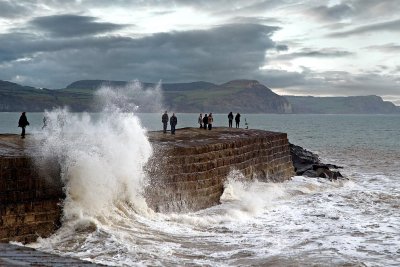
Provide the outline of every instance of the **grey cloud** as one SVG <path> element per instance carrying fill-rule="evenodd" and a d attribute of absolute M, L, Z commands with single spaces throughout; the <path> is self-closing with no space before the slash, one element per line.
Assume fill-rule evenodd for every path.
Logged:
<path fill-rule="evenodd" d="M 240 17 L 235 17 L 231 19 L 230 20 L 231 23 L 241 23 L 260 24 L 269 25 L 278 24 L 282 24 L 282 21 L 276 18 L 262 17 L 252 17 L 238 16 Z"/>
<path fill-rule="evenodd" d="M 111 23 L 101 22 L 97 22 L 95 17 L 74 15 L 70 14 L 66 14 L 64 15 L 58 15 L 39 17 L 33 19 L 30 23 L 32 25 L 40 30 L 47 32 L 51 35 L 57 37 L 73 37 L 78 36 L 91 35 L 119 30 L 126 26 Z"/>
<path fill-rule="evenodd" d="M 218 27 L 208 30 L 196 30 L 181 32 L 160 33 L 138 39 L 115 37 L 90 37 L 66 39 L 51 39 L 43 40 L 39 37 L 8 34 L 5 38 L 9 42 L 0 44 L 0 55 L 11 55 L 14 60 L 0 66 L 0 72 L 4 79 L 13 79 L 16 75 L 26 77 L 41 82 L 36 86 L 47 87 L 62 87 L 74 80 L 93 78 L 128 80 L 137 78 L 144 81 L 182 81 L 205 80 L 217 82 L 224 82 L 231 79 L 251 77 L 264 63 L 266 50 L 275 48 L 275 44 L 271 39 L 271 35 L 279 28 L 252 24 L 232 24 Z M 24 57 L 30 59 L 23 62 L 16 60 Z"/>
<path fill-rule="evenodd" d="M 342 3 L 337 5 L 331 6 L 320 6 L 314 7 L 308 10 L 307 14 L 311 15 L 320 20 L 325 21 L 339 21 L 343 19 L 347 18 L 353 14 L 353 10 L 351 6 Z"/>
<path fill-rule="evenodd" d="M 286 45 L 276 45 L 276 49 L 278 52 L 283 51 L 288 51 L 289 47 Z"/>
<path fill-rule="evenodd" d="M 13 18 L 17 17 L 22 16 L 28 13 L 29 10 L 26 5 L 19 3 L 16 1 L 2 1 L 0 0 L 0 18 Z"/>
<path fill-rule="evenodd" d="M 400 19 L 390 21 L 373 24 L 368 25 L 355 28 L 351 30 L 333 33 L 328 35 L 330 37 L 346 37 L 354 35 L 367 33 L 372 32 L 383 31 L 396 32 L 400 32 Z"/>
<path fill-rule="evenodd" d="M 291 94 L 328 95 L 342 96 L 359 95 L 379 95 L 381 96 L 392 95 L 396 96 L 400 99 L 399 91 L 396 82 L 396 76 L 384 75 L 375 73 L 363 73 L 356 75 L 348 72 L 342 71 L 312 72 L 313 71 L 307 73 L 305 77 L 306 83 L 303 85 L 295 85 L 285 89 Z"/>
<path fill-rule="evenodd" d="M 400 52 L 400 44 L 389 43 L 391 44 L 379 45 L 366 47 L 365 49 L 370 49 L 379 51 L 387 53 L 396 53 Z"/>
<path fill-rule="evenodd" d="M 353 55 L 353 53 L 348 51 L 334 49 L 332 48 L 327 48 L 318 50 L 312 49 L 303 48 L 300 52 L 296 52 L 292 53 L 282 54 L 275 57 L 274 60 L 291 60 L 297 58 L 303 57 L 322 58 L 330 58 L 341 57 L 345 57 Z"/>
<path fill-rule="evenodd" d="M 368 22 L 371 18 L 378 19 L 383 19 L 387 20 L 389 18 L 393 17 L 398 17 L 399 12 L 400 10 L 400 6 L 398 0 L 386 0 L 382 1 L 372 0 L 347 0 L 346 3 L 351 6 L 352 6 L 355 11 L 355 15 L 360 19 L 368 20 Z"/>

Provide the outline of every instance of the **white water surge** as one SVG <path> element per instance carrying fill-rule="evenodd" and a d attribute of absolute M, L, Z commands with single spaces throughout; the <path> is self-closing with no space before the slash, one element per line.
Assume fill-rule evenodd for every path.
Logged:
<path fill-rule="evenodd" d="M 127 107 L 121 108 L 121 93 L 115 94 L 107 89 L 101 93 L 111 100 L 104 105 L 108 108 L 95 121 L 87 114 L 80 115 L 69 113 L 65 110 L 57 110 L 47 113 L 49 123 L 42 144 L 42 154 L 50 158 L 56 158 L 62 167 L 62 178 L 65 184 L 66 199 L 64 203 L 63 226 L 51 237 L 29 245 L 40 250 L 75 257 L 109 265 L 124 266 L 148 265 L 171 266 L 181 265 L 240 266 L 246 265 L 267 266 L 398 266 L 400 255 L 400 218 L 398 212 L 400 205 L 400 192 L 394 185 L 399 177 L 395 174 L 365 173 L 357 163 L 364 156 L 359 154 L 359 158 L 348 157 L 346 153 L 339 156 L 347 159 L 346 174 L 350 177 L 349 181 L 330 182 L 324 179 L 314 179 L 299 177 L 281 184 L 254 182 L 244 183 L 240 181 L 240 173 L 232 172 L 228 178 L 220 205 L 194 213 L 178 214 L 165 214 L 155 213 L 148 208 L 142 194 L 147 182 L 142 168 L 153 152 L 141 123 L 133 113 L 126 113 Z M 392 166 L 392 160 L 387 160 L 386 166 Z"/>

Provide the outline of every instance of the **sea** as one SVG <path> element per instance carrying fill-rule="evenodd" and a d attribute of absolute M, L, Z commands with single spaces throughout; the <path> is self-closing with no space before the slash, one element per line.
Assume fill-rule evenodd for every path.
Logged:
<path fill-rule="evenodd" d="M 61 109 L 44 113 L 26 113 L 30 124 L 27 128 L 28 139 L 41 140 L 41 152 L 44 156 L 57 158 L 62 166 L 62 171 L 67 197 L 63 204 L 64 214 L 62 227 L 52 236 L 27 245 L 38 250 L 81 259 L 112 266 L 358 266 L 400 266 L 400 115 L 326 115 L 282 114 L 241 114 L 241 127 L 245 127 L 245 119 L 249 129 L 258 129 L 288 133 L 289 141 L 318 154 L 323 162 L 344 166 L 340 171 L 347 179 L 335 181 L 297 176 L 284 183 L 241 182 L 231 174 L 227 179 L 220 205 L 196 212 L 169 214 L 156 213 L 147 207 L 145 198 L 142 194 L 147 178 L 142 168 L 152 154 L 157 153 L 151 146 L 146 135 L 148 131 L 161 130 L 161 113 L 107 112 L 91 114 L 85 113 L 73 113 Z M 20 133 L 17 123 L 20 113 L 0 113 L 0 133 Z M 177 114 L 179 127 L 197 127 L 198 114 Z M 228 125 L 227 114 L 214 114 L 214 127 L 224 127 Z M 47 117 L 47 125 L 43 130 L 43 117 Z"/>

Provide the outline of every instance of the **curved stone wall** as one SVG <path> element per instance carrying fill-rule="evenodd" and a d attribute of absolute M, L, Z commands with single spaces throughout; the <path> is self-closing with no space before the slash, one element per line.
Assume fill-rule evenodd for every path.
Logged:
<path fill-rule="evenodd" d="M 244 177 L 248 180 L 256 178 L 265 181 L 281 182 L 290 178 L 293 174 L 293 168 L 286 134 L 254 130 L 216 128 L 210 131 L 201 129 L 188 128 L 176 130 L 176 135 L 153 132 L 147 133 L 154 148 L 154 155 L 145 167 L 149 175 L 150 180 L 145 192 L 147 201 L 150 207 L 159 212 L 172 212 L 193 211 L 210 207 L 217 204 L 223 191 L 224 184 L 230 171 L 237 170 L 243 173 Z M 27 140 L 23 141 L 16 135 L 0 135 L 0 242 L 17 241 L 25 243 L 35 241 L 39 236 L 46 237 L 52 234 L 59 226 L 62 213 L 62 201 L 64 196 L 57 163 L 39 167 L 28 156 L 28 150 L 32 149 Z"/>
<path fill-rule="evenodd" d="M 238 170 L 249 180 L 256 178 L 263 181 L 283 182 L 293 176 L 293 165 L 291 159 L 287 134 L 283 133 L 268 132 L 260 130 L 252 130 L 221 128 L 216 128 L 211 131 L 191 128 L 177 130 L 176 135 L 163 134 L 159 132 L 150 133 L 150 138 L 155 149 L 155 155 L 148 165 L 147 170 L 151 178 L 150 185 L 146 190 L 148 203 L 155 211 L 168 212 L 195 211 L 218 204 L 223 191 L 224 184 L 231 170 Z"/>

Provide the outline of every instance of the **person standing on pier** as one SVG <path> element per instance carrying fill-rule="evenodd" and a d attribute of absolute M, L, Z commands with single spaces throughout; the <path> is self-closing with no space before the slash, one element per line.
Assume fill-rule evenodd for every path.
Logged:
<path fill-rule="evenodd" d="M 236 127 L 237 128 L 239 128 L 240 120 L 240 116 L 241 116 L 238 112 L 235 117 Z"/>
<path fill-rule="evenodd" d="M 169 118 L 166 110 L 165 112 L 162 116 L 163 129 L 163 133 L 166 133 L 167 129 L 167 125 L 169 120 Z"/>
<path fill-rule="evenodd" d="M 177 116 L 176 118 L 175 114 L 174 112 L 170 119 L 171 130 L 171 134 L 175 134 L 175 128 L 177 124 Z"/>
<path fill-rule="evenodd" d="M 200 129 L 203 128 L 203 120 L 202 113 L 200 113 L 198 120 L 199 126 L 200 124 Z"/>
<path fill-rule="evenodd" d="M 29 123 L 27 119 L 25 111 L 24 113 L 23 111 L 19 119 L 18 126 L 22 128 L 21 138 L 25 138 L 25 127 L 29 125 Z"/>
<path fill-rule="evenodd" d="M 232 112 L 231 111 L 228 115 L 229 124 L 229 128 L 232 128 L 232 124 L 233 120 L 234 117 Z"/>
<path fill-rule="evenodd" d="M 207 129 L 208 119 L 207 113 L 206 112 L 203 118 L 203 128 L 206 130 Z"/>
<path fill-rule="evenodd" d="M 208 117 L 208 130 L 211 130 L 212 128 L 213 120 L 212 113 L 210 113 Z"/>

